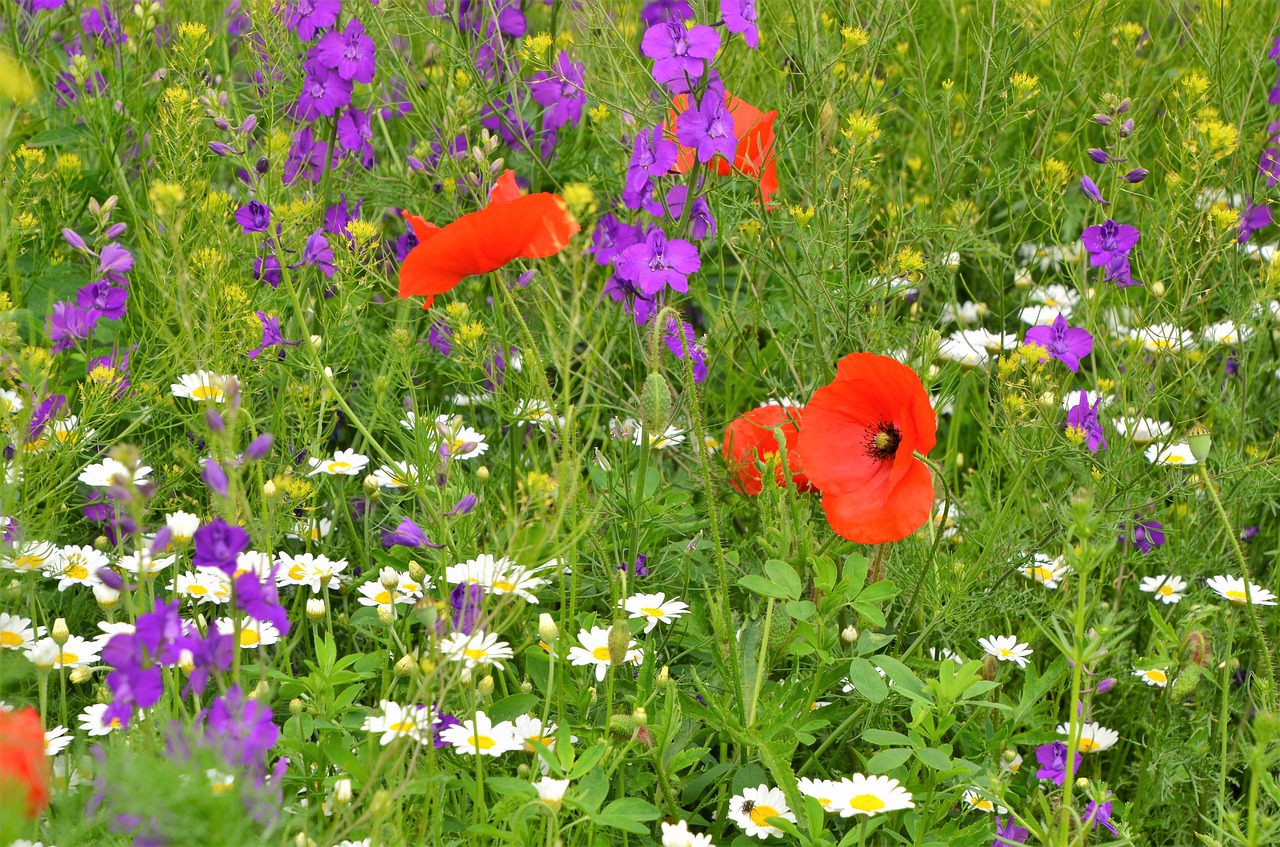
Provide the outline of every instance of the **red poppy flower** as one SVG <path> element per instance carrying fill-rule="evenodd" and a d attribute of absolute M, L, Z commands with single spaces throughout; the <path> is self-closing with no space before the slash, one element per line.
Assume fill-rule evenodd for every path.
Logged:
<path fill-rule="evenodd" d="M 467 276 L 492 272 L 518 258 L 544 258 L 558 253 L 580 229 L 560 196 L 548 193 L 521 195 L 513 172 L 508 170 L 501 176 L 491 192 L 488 205 L 481 210 L 464 215 L 442 228 L 406 211 L 402 213 L 413 229 L 419 243 L 408 254 L 400 268 L 399 297 L 425 296 L 424 308 L 429 308 L 435 295 L 449 291 Z"/>
<path fill-rule="evenodd" d="M 726 92 L 726 105 L 734 120 L 734 130 L 738 140 L 732 165 L 719 155 L 712 160 L 711 165 L 719 175 L 726 176 L 735 171 L 757 181 L 764 204 L 771 207 L 771 199 L 778 189 L 778 183 L 774 150 L 775 135 L 773 125 L 778 113 L 775 109 L 764 114 L 757 108 Z M 681 145 L 675 168 L 680 173 L 686 173 L 696 162 L 695 151 Z M 689 95 L 681 94 L 672 99 L 675 110 L 670 116 L 666 132 L 674 138 L 676 114 L 685 110 Z"/>
<path fill-rule="evenodd" d="M 913 454 L 926 454 L 936 443 L 936 415 L 919 377 L 912 369 L 888 357 L 854 352 L 838 362 L 837 376 L 831 384 L 818 389 L 804 411 L 804 426 L 798 437 L 798 454 L 810 480 L 822 493 L 822 504 L 830 525 L 839 535 L 861 544 L 897 542 L 927 522 L 935 495 L 929 468 Z"/>
<path fill-rule="evenodd" d="M 33 709 L 6 711 L 0 710 L 0 813 L 9 813 L 16 810 L 32 820 L 49 804 L 48 768 L 44 750 L 45 738 L 40 715 Z"/>
<path fill-rule="evenodd" d="M 796 447 L 802 409 L 798 407 L 784 407 L 775 403 L 749 411 L 733 421 L 726 430 L 723 446 L 723 455 L 733 477 L 732 483 L 736 489 L 750 495 L 759 495 L 763 487 L 762 471 L 756 465 L 757 461 L 763 462 L 778 453 L 778 446 L 773 427 L 780 427 L 784 435 L 787 451 L 787 462 L 793 481 L 799 491 L 811 490 L 810 482 L 802 470 Z M 775 469 L 776 482 L 780 486 L 786 485 L 786 477 L 780 462 Z"/>

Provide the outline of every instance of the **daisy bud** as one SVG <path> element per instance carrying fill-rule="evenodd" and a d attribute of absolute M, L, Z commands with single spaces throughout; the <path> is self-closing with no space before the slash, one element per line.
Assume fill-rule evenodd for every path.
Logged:
<path fill-rule="evenodd" d="M 316 349 L 319 350 L 322 345 L 323 340 L 322 336 L 318 335 L 311 335 L 310 338 L 311 345 Z"/>
<path fill-rule="evenodd" d="M 384 566 L 380 572 L 379 582 L 381 586 L 389 591 L 395 590 L 399 584 L 400 576 L 394 569 L 388 566 Z"/>
<path fill-rule="evenodd" d="M 554 644 L 558 637 L 558 627 L 553 617 L 548 613 L 541 613 L 539 617 L 538 632 L 540 639 L 548 645 Z"/>
<path fill-rule="evenodd" d="M 278 490 L 273 480 L 268 480 L 263 487 L 263 495 L 268 498 L 274 498 L 276 495 Z"/>
<path fill-rule="evenodd" d="M 425 569 L 415 560 L 410 560 L 407 566 L 408 572 L 410 576 L 415 582 L 422 583 L 426 575 Z"/>
<path fill-rule="evenodd" d="M 317 847 L 317 842 L 311 838 L 303 831 L 299 831 L 295 837 L 294 840 L 295 847 Z"/>
<path fill-rule="evenodd" d="M 309 620 L 313 622 L 317 622 L 325 617 L 326 609 L 324 600 L 320 598 L 309 598 L 306 604 L 306 615 Z"/>
<path fill-rule="evenodd" d="M 183 649 L 179 651 L 178 666 L 188 676 L 195 670 L 194 654 L 189 650 Z"/>
<path fill-rule="evenodd" d="M 471 670 L 465 667 L 461 672 L 459 678 L 461 685 L 468 686 L 471 684 L 473 677 Z"/>
<path fill-rule="evenodd" d="M 589 698 L 589 702 L 593 705 L 597 702 L 598 698 L 598 692 L 596 687 L 593 686 L 588 688 Z"/>
<path fill-rule="evenodd" d="M 95 549 L 102 551 L 106 551 L 112 546 L 109 539 L 104 535 L 95 537 L 94 544 Z"/>
<path fill-rule="evenodd" d="M 1090 780 L 1085 777 L 1078 777 L 1075 782 L 1076 787 L 1083 790 L 1088 788 L 1090 784 Z"/>
<path fill-rule="evenodd" d="M 1016 288 L 1023 290 L 1028 289 L 1033 285 L 1033 279 L 1029 271 L 1025 268 L 1020 268 L 1015 272 L 1013 281 Z"/>
<path fill-rule="evenodd" d="M 843 629 L 840 634 L 840 637 L 843 642 L 850 645 L 857 641 L 859 633 L 856 627 L 851 624 Z"/>
<path fill-rule="evenodd" d="M 72 670 L 69 676 L 70 682 L 78 685 L 87 682 L 92 676 L 93 670 L 87 666 L 82 666 L 77 667 Z"/>
<path fill-rule="evenodd" d="M 394 671 L 397 676 L 404 677 L 412 676 L 418 669 L 418 662 L 410 655 L 406 654 L 401 659 L 397 661 L 394 667 Z"/>
<path fill-rule="evenodd" d="M 289 710 L 291 714 L 298 715 L 302 713 L 304 709 L 303 701 L 299 698 L 292 698 L 289 703 Z"/>
<path fill-rule="evenodd" d="M 350 778 L 341 778 L 336 781 L 333 787 L 333 795 L 332 799 L 333 803 L 336 807 L 343 807 L 349 804 L 353 798 L 353 790 Z"/>
<path fill-rule="evenodd" d="M 55 644 L 60 647 L 66 644 L 70 637 L 68 626 L 65 618 L 59 617 L 55 621 L 51 630 L 50 635 Z"/>
<path fill-rule="evenodd" d="M 369 813 L 376 819 L 386 816 L 393 809 L 393 801 L 387 789 L 379 789 L 373 796 L 369 805 Z"/>
<path fill-rule="evenodd" d="M 517 767 L 517 775 L 522 778 L 526 778 L 529 774 L 530 770 L 527 763 L 521 762 Z"/>
<path fill-rule="evenodd" d="M 540 801 L 556 812 L 560 809 L 564 795 L 570 781 L 566 779 L 558 780 L 545 777 L 533 785 L 538 792 Z"/>
<path fill-rule="evenodd" d="M 624 663 L 631 640 L 629 624 L 625 618 L 618 618 L 613 622 L 608 635 L 608 647 L 611 665 L 620 665 Z"/>
<path fill-rule="evenodd" d="M 495 685 L 492 675 L 487 675 L 482 677 L 477 686 L 477 690 L 481 696 L 487 698 L 492 695 Z"/>
<path fill-rule="evenodd" d="M 487 466 L 480 466 L 475 473 L 476 479 L 481 482 L 484 482 L 488 480 L 490 476 L 490 472 Z"/>
<path fill-rule="evenodd" d="M 659 687 L 663 687 L 669 683 L 670 679 L 669 666 L 663 665 L 656 677 L 656 682 Z"/>
<path fill-rule="evenodd" d="M 249 695 L 250 699 L 259 700 L 263 700 L 268 698 L 270 694 L 270 685 L 264 680 L 261 679 Z"/>
<path fill-rule="evenodd" d="M 1149 286 L 1149 290 L 1155 297 L 1163 297 L 1166 289 L 1162 281 L 1156 280 Z"/>
<path fill-rule="evenodd" d="M 372 474 L 367 474 L 362 481 L 362 487 L 366 495 L 372 496 L 379 493 L 379 485 L 376 477 Z"/>
<path fill-rule="evenodd" d="M 377 615 L 379 620 L 386 625 L 390 625 L 395 621 L 394 608 L 389 604 L 380 604 L 377 608 Z"/>
<path fill-rule="evenodd" d="M 113 609 L 118 605 L 120 593 L 118 590 L 105 585 L 93 585 L 93 591 L 95 599 L 100 608 L 105 611 L 109 611 Z"/>
<path fill-rule="evenodd" d="M 1212 443 L 1211 432 L 1204 425 L 1197 424 L 1187 432 L 1186 440 L 1193 456 L 1200 462 L 1205 461 L 1209 455 Z"/>
<path fill-rule="evenodd" d="M 520 685 L 520 691 L 524 694 L 531 694 L 533 687 L 531 681 L 527 677 L 523 679 Z"/>

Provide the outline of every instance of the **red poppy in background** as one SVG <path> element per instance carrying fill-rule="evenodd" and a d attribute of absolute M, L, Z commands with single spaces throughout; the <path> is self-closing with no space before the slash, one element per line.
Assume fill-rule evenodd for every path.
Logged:
<path fill-rule="evenodd" d="M 442 228 L 406 211 L 401 213 L 412 227 L 418 242 L 401 264 L 399 297 L 425 296 L 424 308 L 429 308 L 435 295 L 449 291 L 467 276 L 492 272 L 518 258 L 531 259 L 552 256 L 564 248 L 580 228 L 560 196 L 548 193 L 521 195 L 513 171 L 507 170 L 495 185 L 485 208 L 462 216 Z"/>
<path fill-rule="evenodd" d="M 726 430 L 723 446 L 723 455 L 733 478 L 732 483 L 736 489 L 750 495 L 759 495 L 763 487 L 763 475 L 756 462 L 765 462 L 780 451 L 773 429 L 779 426 L 784 434 L 787 456 L 787 465 L 797 489 L 803 492 L 812 489 L 809 480 L 802 470 L 796 447 L 802 408 L 771 404 L 750 411 L 733 421 Z M 776 482 L 781 487 L 787 483 L 784 470 L 780 462 L 775 469 Z"/>
<path fill-rule="evenodd" d="M 29 819 L 34 819 L 49 804 L 48 767 L 44 751 L 45 737 L 40 716 L 33 708 L 8 711 L 0 710 L 0 815 L 17 811 Z"/>
<path fill-rule="evenodd" d="M 778 189 L 778 183 L 774 150 L 775 137 L 773 125 L 778 113 L 775 109 L 765 113 L 750 104 L 725 92 L 726 104 L 733 120 L 737 141 L 733 165 L 718 155 L 711 163 L 719 175 L 726 176 L 735 171 L 757 181 L 764 205 L 771 206 L 771 199 Z M 680 173 L 686 173 L 697 161 L 694 149 L 681 146 L 675 168 Z M 671 115 L 667 128 L 668 135 L 674 137 L 676 114 L 685 111 L 689 95 L 681 94 L 672 99 L 675 112 Z"/>
<path fill-rule="evenodd" d="M 817 390 L 804 411 L 804 425 L 798 437 L 799 458 L 812 484 L 822 492 L 822 504 L 830 525 L 839 535 L 858 543 L 875 544 L 897 541 L 911 534 L 928 520 L 935 494 L 929 468 L 913 454 L 925 454 L 935 446 L 937 419 L 920 379 L 912 369 L 888 357 L 856 352 L 840 360 L 834 382 Z"/>

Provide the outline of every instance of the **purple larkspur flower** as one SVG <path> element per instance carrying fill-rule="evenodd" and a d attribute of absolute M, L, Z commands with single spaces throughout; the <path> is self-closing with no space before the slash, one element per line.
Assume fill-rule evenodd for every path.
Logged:
<path fill-rule="evenodd" d="M 53 303 L 52 311 L 47 318 L 46 331 L 53 345 L 51 352 L 56 353 L 73 348 L 77 342 L 91 338 L 94 330 L 102 314 L 99 310 L 92 308 L 86 309 L 68 301 Z"/>
<path fill-rule="evenodd" d="M 221 464 L 212 458 L 203 460 L 201 478 L 209 488 L 221 497 L 228 497 L 229 479 Z"/>
<path fill-rule="evenodd" d="M 1260 174 L 1267 177 L 1267 187 L 1274 187 L 1280 179 L 1280 149 L 1268 147 L 1260 154 L 1258 170 Z"/>
<path fill-rule="evenodd" d="M 341 193 L 339 202 L 329 206 L 325 211 L 323 228 L 326 233 L 345 236 L 350 240 L 348 229 L 351 222 L 359 218 L 363 202 L 363 198 L 357 202 L 354 208 L 350 206 L 345 193 Z"/>
<path fill-rule="evenodd" d="M 1126 257 L 1140 239 L 1140 232 L 1135 226 L 1119 224 L 1111 218 L 1101 224 L 1088 227 L 1082 232 L 1081 241 L 1090 255 L 1090 265 L 1096 267 L 1109 265 L 1116 256 Z"/>
<path fill-rule="evenodd" d="M 221 571 L 228 576 L 232 576 L 236 571 L 238 554 L 248 548 L 250 541 L 249 533 L 241 527 L 229 524 L 221 518 L 217 518 L 197 529 L 193 537 L 194 549 L 192 564 L 198 567 L 212 568 Z"/>
<path fill-rule="evenodd" d="M 1265 203 L 1257 204 L 1247 201 L 1238 226 L 1239 235 L 1238 242 L 1245 243 L 1249 241 L 1253 233 L 1272 224 L 1273 220 L 1272 213 L 1269 206 Z"/>
<path fill-rule="evenodd" d="M 186 697 L 193 692 L 197 695 L 202 695 L 210 675 L 215 672 L 228 670 L 233 662 L 235 648 L 233 636 L 220 631 L 217 626 L 209 626 L 205 635 L 201 637 L 195 632 L 186 638 L 183 647 L 191 653 L 192 668 L 188 676 L 188 681 L 182 692 L 182 696 Z"/>
<path fill-rule="evenodd" d="M 1065 317 L 1059 314 L 1051 325 L 1034 326 L 1026 331 L 1024 344 L 1036 344 L 1047 350 L 1050 356 L 1061 361 L 1073 372 L 1077 372 L 1081 360 L 1090 354 L 1093 344 L 1093 336 L 1085 329 L 1068 327 Z"/>
<path fill-rule="evenodd" d="M 370 111 L 353 108 L 344 110 L 337 122 L 336 135 L 338 148 L 355 156 L 366 170 L 371 169 L 376 161 L 372 144 L 373 134 Z M 339 153 L 335 149 L 334 156 Z"/>
<path fill-rule="evenodd" d="M 707 163 L 718 154 L 730 162 L 734 161 L 737 142 L 733 117 L 727 108 L 722 85 L 709 85 L 695 108 L 691 105 L 677 117 L 677 138 L 681 145 L 695 150 L 699 162 Z"/>
<path fill-rule="evenodd" d="M 113 396 L 118 398 L 124 395 L 131 385 L 128 374 L 131 352 L 130 348 L 93 358 L 89 362 L 87 370 L 91 374 L 95 369 L 104 368 L 115 372 L 116 388 Z"/>
<path fill-rule="evenodd" d="M 608 296 L 616 302 L 626 304 L 631 312 L 637 325 L 643 325 L 650 319 L 660 306 L 660 296 L 646 297 L 634 284 L 615 273 L 607 280 L 600 297 Z"/>
<path fill-rule="evenodd" d="M 649 26 L 674 20 L 679 21 L 691 19 L 695 14 L 688 0 L 650 0 L 641 11 L 642 22 Z"/>
<path fill-rule="evenodd" d="M 317 228 L 308 238 L 304 250 L 302 260 L 292 267 L 300 267 L 306 265 L 318 267 L 327 279 L 332 277 L 336 271 L 333 264 L 334 256 L 323 230 Z"/>
<path fill-rule="evenodd" d="M 1253 525 L 1251 526 L 1246 526 L 1241 528 L 1239 535 L 1241 541 L 1245 543 L 1251 543 L 1260 533 L 1260 525 Z"/>
<path fill-rule="evenodd" d="M 342 32 L 332 30 L 324 34 L 308 54 L 309 59 L 323 67 L 334 71 L 344 80 L 367 84 L 373 81 L 376 68 L 376 47 L 359 19 L 352 18 Z"/>
<path fill-rule="evenodd" d="M 1111 161 L 1110 155 L 1106 150 L 1099 148 L 1091 148 L 1086 151 L 1089 158 L 1094 162 L 1098 164 L 1106 164 Z"/>
<path fill-rule="evenodd" d="M 253 200 L 238 209 L 235 214 L 235 219 L 241 226 L 243 233 L 264 233 L 268 231 L 270 220 L 270 209 L 266 204 Z"/>
<path fill-rule="evenodd" d="M 689 214 L 690 237 L 696 241 L 716 233 L 716 221 L 704 196 L 696 196 Z M 670 187 L 666 194 L 666 208 L 654 198 L 645 204 L 645 210 L 656 217 L 664 217 L 669 210 L 672 221 L 680 221 L 684 213 L 684 203 L 689 191 L 688 185 L 676 185 Z"/>
<path fill-rule="evenodd" d="M 1029 830 L 1017 825 L 1013 817 L 1001 819 L 998 815 L 995 820 L 996 824 L 996 832 L 992 847 L 1011 847 L 1025 843 L 1029 835 Z"/>
<path fill-rule="evenodd" d="M 593 232 L 591 245 L 585 252 L 592 254 L 596 263 L 602 266 L 610 265 L 618 253 L 639 242 L 644 236 L 642 227 L 638 224 L 629 224 L 621 222 L 613 213 L 609 212 L 600 217 Z"/>
<path fill-rule="evenodd" d="M 640 193 L 651 179 L 663 176 L 675 165 L 679 152 L 677 144 L 665 137 L 661 125 L 638 132 L 635 138 L 631 160 L 626 175 L 626 185 L 629 190 Z"/>
<path fill-rule="evenodd" d="M 45 426 L 58 416 L 67 403 L 66 395 L 55 393 L 44 398 L 36 407 L 28 424 L 27 443 L 37 441 L 42 437 Z"/>
<path fill-rule="evenodd" d="M 102 317 L 113 320 L 118 320 L 124 316 L 129 293 L 127 288 L 116 286 L 106 279 L 102 279 L 82 287 L 77 293 L 77 304 L 81 309 L 98 311 Z"/>
<path fill-rule="evenodd" d="M 552 127 L 557 128 L 566 125 L 578 126 L 586 103 L 584 84 L 585 66 L 580 62 L 574 62 L 567 52 L 561 51 L 549 70 L 536 73 L 530 81 L 530 93 L 535 102 L 548 109 L 545 121 Z"/>
<path fill-rule="evenodd" d="M 282 279 L 282 269 L 278 258 L 273 254 L 267 254 L 261 257 L 255 258 L 252 276 L 255 280 L 267 283 L 273 288 L 277 288 Z"/>
<path fill-rule="evenodd" d="M 428 337 L 428 344 L 444 356 L 449 356 L 453 348 L 452 337 L 453 331 L 451 327 L 442 321 L 434 321 L 429 328 Z"/>
<path fill-rule="evenodd" d="M 272 623 L 283 636 L 290 631 L 290 623 L 287 613 L 280 604 L 275 579 L 275 572 L 278 566 L 274 566 L 269 574 L 260 578 L 253 569 L 248 569 L 234 578 L 234 599 L 237 607 L 250 617 L 258 621 Z"/>
<path fill-rule="evenodd" d="M 643 578 L 649 576 L 649 570 L 646 566 L 647 560 L 647 554 L 638 554 L 633 564 L 624 563 L 619 566 L 618 570 L 631 575 L 637 578 Z"/>
<path fill-rule="evenodd" d="M 444 513 L 445 516 L 453 516 L 464 515 L 468 513 L 473 509 L 477 502 L 477 498 L 475 494 L 467 494 L 460 499 L 450 511 Z"/>
<path fill-rule="evenodd" d="M 1135 516 L 1135 522 L 1132 533 L 1131 543 L 1144 554 L 1148 554 L 1155 548 L 1163 545 L 1165 540 L 1162 523 L 1155 521 L 1144 521 L 1138 520 L 1139 516 Z"/>
<path fill-rule="evenodd" d="M 1088 403 L 1086 391 L 1081 390 L 1079 402 L 1068 412 L 1066 427 L 1084 432 L 1087 445 L 1091 453 L 1095 453 L 1107 446 L 1106 440 L 1098 416 L 1098 410 L 1102 402 L 1102 397 L 1098 398 L 1092 406 Z"/>
<path fill-rule="evenodd" d="M 1103 206 L 1110 205 L 1109 201 L 1104 199 L 1099 188 L 1089 176 L 1082 176 L 1080 183 L 1080 187 L 1085 196 Z"/>
<path fill-rule="evenodd" d="M 1146 179 L 1149 174 L 1148 170 L 1144 168 L 1136 168 L 1124 174 L 1124 179 L 1128 182 L 1132 184 L 1140 183 Z"/>
<path fill-rule="evenodd" d="M 670 317 L 664 332 L 664 340 L 667 347 L 676 358 L 682 360 L 686 358 L 686 347 L 693 364 L 694 383 L 702 383 L 708 374 L 706 350 L 696 342 L 696 336 L 692 327 L 689 323 L 678 320 L 674 317 Z"/>
<path fill-rule="evenodd" d="M 1067 753 L 1068 749 L 1066 744 L 1060 741 L 1056 741 L 1052 743 L 1039 746 L 1036 751 L 1036 759 L 1040 766 L 1036 774 L 1038 779 L 1050 779 L 1059 786 L 1064 785 L 1066 774 Z M 1076 750 L 1075 757 L 1075 767 L 1072 772 L 1077 774 L 1081 759 L 1081 754 Z"/>
<path fill-rule="evenodd" d="M 701 261 L 697 249 L 687 241 L 668 238 L 661 228 L 656 227 L 647 234 L 645 240 L 624 250 L 618 255 L 615 263 L 618 275 L 623 279 L 634 283 L 643 294 L 652 297 L 667 287 L 683 293 L 688 291 L 688 275 L 700 271 Z"/>
<path fill-rule="evenodd" d="M 742 34 L 748 47 L 754 50 L 758 48 L 759 40 L 759 32 L 757 23 L 758 15 L 755 0 L 720 0 L 721 17 L 728 31 L 737 34 Z"/>
<path fill-rule="evenodd" d="M 304 77 L 301 91 L 292 113 L 294 118 L 300 121 L 309 122 L 321 117 L 332 117 L 340 109 L 350 103 L 353 85 L 349 79 L 342 78 L 337 71 L 309 62 L 304 68 Z"/>
<path fill-rule="evenodd" d="M 700 80 L 705 68 L 705 62 L 714 58 L 720 47 L 720 36 L 716 30 L 708 26 L 695 26 L 688 29 L 680 21 L 670 21 L 649 26 L 642 38 L 641 53 L 654 61 L 652 76 L 659 83 L 672 84 L 684 91 L 688 80 Z"/>
<path fill-rule="evenodd" d="M 122 727 L 127 726 L 136 709 L 148 709 L 160 700 L 164 689 L 162 670 L 145 659 L 139 640 L 135 634 L 117 633 L 112 636 L 102 651 L 102 661 L 114 669 L 106 677 L 107 686 L 111 690 L 113 699 L 103 716 L 105 722 L 118 721 Z"/>
<path fill-rule="evenodd" d="M 134 257 L 128 249 L 117 243 L 111 243 L 104 246 L 99 255 L 99 273 L 105 278 L 117 284 L 128 284 L 125 275 L 134 267 Z"/>
<path fill-rule="evenodd" d="M 260 310 L 256 313 L 262 325 L 262 340 L 260 345 L 249 352 L 250 359 L 255 359 L 268 348 L 279 347 L 279 358 L 285 358 L 285 346 L 298 346 L 301 341 L 289 341 L 284 339 L 280 324 L 280 319 Z"/>
<path fill-rule="evenodd" d="M 450 621 L 456 631 L 469 635 L 481 622 L 482 607 L 484 595 L 483 587 L 475 583 L 459 583 L 451 590 L 450 599 L 452 613 Z"/>
<path fill-rule="evenodd" d="M 458 25 L 460 30 L 478 35 L 487 35 L 496 27 L 497 32 L 510 38 L 519 38 L 527 32 L 527 22 L 520 6 L 520 0 L 461 0 L 458 13 Z"/>
<path fill-rule="evenodd" d="M 316 140 L 312 127 L 306 126 L 295 134 L 292 145 L 284 166 L 282 178 L 285 185 L 291 185 L 299 176 L 313 183 L 318 183 L 322 177 L 325 157 L 328 151 L 328 143 Z"/>
<path fill-rule="evenodd" d="M 289 5 L 286 23 L 304 43 L 312 41 L 319 30 L 332 26 L 337 23 L 341 10 L 341 0 L 295 0 Z"/>
<path fill-rule="evenodd" d="M 266 771 L 266 756 L 279 738 L 279 730 L 272 721 L 272 711 L 267 705 L 246 697 L 239 687 L 233 685 L 225 694 L 215 699 L 208 708 L 197 717 L 197 724 L 203 742 L 218 752 L 225 763 L 234 767 L 243 768 L 262 776 Z"/>
<path fill-rule="evenodd" d="M 1097 825 L 1107 828 L 1114 836 L 1119 834 L 1111 821 L 1112 809 L 1112 802 L 1108 800 L 1102 803 L 1092 801 L 1086 806 L 1083 822 L 1091 828 Z"/>
<path fill-rule="evenodd" d="M 418 524 L 408 517 L 404 517 L 394 530 L 382 530 L 382 545 L 387 548 L 398 545 L 413 548 L 424 548 L 443 549 L 443 545 L 434 544 L 430 541 L 425 532 Z"/>
<path fill-rule="evenodd" d="M 244 463 L 259 461 L 265 458 L 269 453 L 274 441 L 273 435 L 269 433 L 263 433 L 252 440 L 245 450 L 241 457 L 241 462 Z"/>

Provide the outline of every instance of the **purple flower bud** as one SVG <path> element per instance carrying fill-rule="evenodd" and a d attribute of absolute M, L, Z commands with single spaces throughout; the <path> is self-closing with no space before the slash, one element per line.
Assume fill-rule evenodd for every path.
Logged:
<path fill-rule="evenodd" d="M 225 131 L 230 131 L 230 123 L 224 118 L 219 117 L 214 119 L 214 125 L 219 129 Z"/>
<path fill-rule="evenodd" d="M 1136 184 L 1141 182 L 1146 179 L 1149 173 L 1145 168 L 1137 168 L 1126 173 L 1124 177 L 1129 183 Z"/>
<path fill-rule="evenodd" d="M 105 230 L 102 236 L 105 241 L 112 241 L 118 238 L 127 231 L 127 224 L 123 223 L 115 223 Z"/>
<path fill-rule="evenodd" d="M 1102 197 L 1100 190 L 1090 177 L 1082 176 L 1080 183 L 1081 191 L 1090 199 L 1104 206 L 1111 204 Z"/>
<path fill-rule="evenodd" d="M 473 494 L 468 494 L 460 499 L 451 510 L 445 513 L 446 516 L 464 515 L 470 512 L 476 504 L 478 498 Z"/>
<path fill-rule="evenodd" d="M 255 165 L 255 169 L 259 175 L 265 175 L 269 170 L 270 166 L 269 159 L 265 156 L 258 159 Z"/>
<path fill-rule="evenodd" d="M 101 569 L 96 572 L 96 577 L 107 587 L 117 591 L 121 590 L 124 586 L 124 582 L 120 575 L 110 567 Z"/>
<path fill-rule="evenodd" d="M 253 440 L 246 449 L 242 457 L 242 462 L 251 462 L 260 460 L 266 457 L 270 450 L 273 443 L 273 436 L 269 433 L 264 433 Z"/>
<path fill-rule="evenodd" d="M 1122 138 L 1128 138 L 1134 132 L 1135 126 L 1134 121 L 1131 119 L 1124 122 L 1121 126 L 1119 133 Z"/>
<path fill-rule="evenodd" d="M 225 429 L 225 423 L 221 415 L 213 408 L 211 407 L 206 410 L 205 416 L 206 424 L 211 431 L 215 433 L 222 433 Z"/>
<path fill-rule="evenodd" d="M 1093 116 L 1093 120 L 1097 125 L 1107 126 L 1112 123 L 1111 117 L 1105 114 L 1099 113 Z"/>
<path fill-rule="evenodd" d="M 1117 114 L 1122 114 L 1128 111 L 1131 105 L 1131 100 L 1127 98 L 1119 104 L 1115 110 Z"/>
<path fill-rule="evenodd" d="M 212 152 L 221 157 L 228 157 L 236 152 L 231 146 L 225 143 L 215 141 L 208 144 L 209 148 Z"/>
<path fill-rule="evenodd" d="M 172 541 L 172 531 L 170 527 L 166 525 L 157 530 L 149 549 L 150 555 L 154 556 L 169 547 Z"/>
<path fill-rule="evenodd" d="M 252 133 L 256 127 L 257 123 L 257 116 L 251 114 L 244 119 L 239 128 L 238 132 L 242 135 L 246 136 Z"/>
<path fill-rule="evenodd" d="M 88 252 L 87 244 L 81 236 L 73 230 L 69 228 L 63 228 L 62 233 L 63 237 L 73 249 L 82 252 Z"/>
<path fill-rule="evenodd" d="M 1102 694 L 1107 692 L 1113 688 L 1118 681 L 1114 678 L 1104 678 L 1097 684 L 1096 689 L 1097 693 Z"/>
<path fill-rule="evenodd" d="M 1110 160 L 1109 154 L 1104 150 L 1100 148 L 1090 148 L 1087 152 L 1087 154 L 1091 160 L 1098 164 L 1107 164 Z"/>
<path fill-rule="evenodd" d="M 207 459 L 204 463 L 202 474 L 202 479 L 214 492 L 225 498 L 228 494 L 228 479 L 226 473 L 218 463 L 212 459 Z"/>

